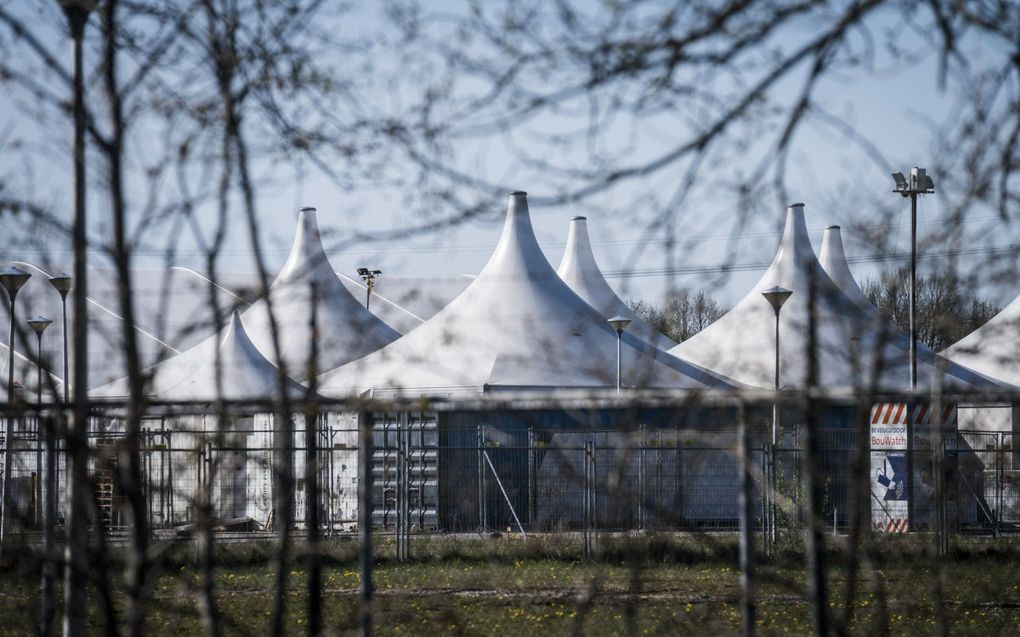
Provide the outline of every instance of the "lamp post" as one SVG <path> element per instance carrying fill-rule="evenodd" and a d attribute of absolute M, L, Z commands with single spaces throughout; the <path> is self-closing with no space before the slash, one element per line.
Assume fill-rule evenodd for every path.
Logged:
<path fill-rule="evenodd" d="M 14 402 L 14 369 L 16 358 L 15 333 L 15 319 L 16 297 L 18 292 L 32 275 L 16 267 L 12 266 L 0 273 L 0 284 L 6 292 L 9 300 L 9 313 L 10 317 L 8 347 L 7 413 L 5 417 L 6 424 L 5 433 L 3 487 L 0 507 L 0 553 L 2 553 L 7 534 L 10 514 L 10 484 L 12 472 L 11 464 L 14 428 L 13 406 Z"/>
<path fill-rule="evenodd" d="M 63 398 L 65 405 L 69 400 L 68 353 L 67 310 L 67 296 L 72 287 L 72 277 L 64 271 L 49 278 L 49 282 L 57 290 L 61 297 L 62 301 L 62 307 L 63 373 L 62 379 L 63 383 Z"/>
<path fill-rule="evenodd" d="M 794 292 L 779 286 L 776 286 L 763 291 L 762 295 L 774 309 L 775 317 L 775 352 L 774 375 L 774 389 L 778 394 L 780 387 L 780 312 L 782 307 Z M 778 395 L 773 407 L 773 418 L 771 436 L 771 441 L 773 445 L 777 444 L 777 439 L 779 412 Z"/>
<path fill-rule="evenodd" d="M 85 527 L 88 505 L 84 489 L 87 482 L 86 435 L 88 402 L 87 299 L 86 138 L 87 116 L 86 112 L 83 64 L 83 43 L 85 28 L 97 0 L 58 0 L 67 20 L 72 41 L 73 113 L 74 127 L 73 140 L 74 188 L 72 234 L 74 265 L 74 302 L 73 341 L 75 354 L 73 415 L 67 437 L 68 447 L 65 535 L 65 563 L 63 633 L 66 637 L 76 637 L 84 634 L 86 603 L 87 540 Z M 51 628 L 54 612 L 46 618 L 45 629 Z M 65 388 L 69 380 L 65 377 Z"/>
<path fill-rule="evenodd" d="M 9 406 L 13 401 L 13 392 L 15 349 L 15 301 L 18 292 L 32 275 L 14 266 L 0 273 L 0 284 L 8 294 L 10 313 L 8 346 L 9 350 L 8 380 L 7 391 L 8 389 L 7 399 Z"/>
<path fill-rule="evenodd" d="M 36 394 L 37 414 L 36 458 L 37 462 L 36 483 L 36 503 L 35 510 L 37 523 L 42 523 L 41 511 L 43 499 L 42 477 L 43 471 L 41 446 L 39 443 L 41 439 L 42 423 L 42 350 L 41 342 L 43 334 L 52 321 L 45 316 L 39 315 L 26 321 L 37 336 L 37 355 L 36 359 L 37 375 L 37 390 Z"/>
<path fill-rule="evenodd" d="M 632 320 L 621 316 L 616 316 L 607 320 L 611 327 L 616 331 L 617 337 L 617 354 L 616 385 L 617 393 L 622 393 L 622 335 Z"/>
<path fill-rule="evenodd" d="M 910 388 L 913 392 L 917 387 L 917 343 L 916 320 L 916 270 L 917 262 L 916 239 L 917 198 L 919 194 L 933 194 L 935 190 L 933 179 L 926 173 L 926 169 L 915 167 L 910 170 L 909 180 L 900 172 L 891 173 L 895 183 L 894 191 L 911 200 L 911 248 L 909 298 L 909 358 Z M 914 453 L 913 445 L 914 431 L 913 415 L 915 411 L 912 404 L 907 409 L 906 489 L 907 493 L 907 512 L 908 524 L 912 527 L 914 519 L 914 499 L 913 495 Z"/>
<path fill-rule="evenodd" d="M 917 381 L 916 340 L 917 342 L 916 323 L 916 264 L 917 260 L 916 245 L 916 232 L 917 198 L 918 194 L 931 194 L 935 192 L 934 183 L 931 177 L 927 174 L 925 169 L 915 167 L 910 170 L 910 177 L 909 182 L 900 171 L 892 173 L 896 186 L 894 190 L 903 197 L 911 199 L 911 247 L 910 270 L 909 303 L 909 354 L 910 386 L 911 390 L 916 389 Z"/>
<path fill-rule="evenodd" d="M 779 397 L 780 383 L 780 316 L 781 308 L 794 292 L 780 286 L 775 286 L 761 292 L 763 296 L 773 308 L 775 315 L 775 337 L 774 390 L 776 394 L 773 404 L 773 412 L 771 432 L 771 442 L 768 446 L 768 466 L 767 470 L 768 478 L 765 490 L 767 502 L 766 515 L 765 549 L 767 554 L 771 555 L 776 536 L 776 513 L 774 499 L 775 447 L 778 441 L 778 431 L 780 415 Z"/>
<path fill-rule="evenodd" d="M 361 266 L 357 271 L 366 285 L 366 309 L 370 309 L 370 300 L 376 278 L 383 273 L 378 269 L 372 270 Z"/>

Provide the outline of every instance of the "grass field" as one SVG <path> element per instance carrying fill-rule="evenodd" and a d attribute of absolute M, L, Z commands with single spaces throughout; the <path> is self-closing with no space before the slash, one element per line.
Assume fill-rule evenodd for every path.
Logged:
<path fill-rule="evenodd" d="M 413 563 L 399 565 L 389 560 L 390 544 L 380 537 L 380 561 L 376 569 L 375 619 L 378 635 L 550 635 L 578 633 L 589 635 L 644 634 L 734 634 L 740 629 L 739 578 L 732 536 L 657 537 L 603 539 L 600 560 L 580 560 L 577 541 L 568 538 L 415 540 Z M 959 546 L 941 562 L 931 558 L 922 543 L 873 547 L 861 564 L 850 633 L 866 635 L 938 635 L 942 620 L 951 635 L 1020 635 L 1020 547 L 1010 543 L 973 540 Z M 268 544 L 221 545 L 215 577 L 218 606 L 227 634 L 265 634 L 273 597 Z M 163 548 L 154 558 L 161 573 L 152 592 L 148 624 L 149 634 L 181 636 L 200 633 L 197 599 L 198 579 L 187 544 Z M 810 631 L 810 617 L 803 590 L 803 566 L 795 546 L 777 560 L 759 566 L 759 634 L 800 635 Z M 338 541 L 325 545 L 324 606 L 327 634 L 349 634 L 356 628 L 358 575 L 353 541 Z M 38 575 L 25 559 L 3 568 L 0 634 L 31 635 L 38 588 Z M 287 633 L 302 635 L 307 621 L 304 571 L 301 554 L 295 554 L 289 580 Z M 831 613 L 842 617 L 848 568 L 840 553 L 830 555 Z M 106 630 L 101 597 L 93 591 L 89 621 L 92 634 Z"/>

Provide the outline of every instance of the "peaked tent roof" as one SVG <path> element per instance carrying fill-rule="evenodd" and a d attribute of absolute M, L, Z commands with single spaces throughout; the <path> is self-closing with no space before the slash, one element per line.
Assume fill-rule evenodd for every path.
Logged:
<path fill-rule="evenodd" d="M 878 315 L 877 309 L 866 296 L 851 272 L 846 257 L 842 240 L 840 226 L 835 225 L 825 227 L 822 245 L 819 255 L 819 261 L 822 267 L 843 294 L 865 311 L 874 316 Z"/>
<path fill-rule="evenodd" d="M 186 351 L 148 369 L 152 376 L 147 396 L 164 400 L 212 402 L 218 399 L 233 401 L 273 399 L 277 394 L 277 369 L 255 346 L 244 329 L 240 315 L 234 311 L 227 329 L 220 336 L 213 335 Z M 126 377 L 90 391 L 90 396 L 94 398 L 122 399 L 129 395 L 129 387 Z M 306 397 L 307 391 L 301 384 L 287 378 L 288 393 L 293 398 Z M 215 349 L 220 351 L 222 393 L 217 394 L 215 359 Z"/>
<path fill-rule="evenodd" d="M 662 349 L 674 347 L 676 343 L 661 333 L 639 316 L 617 295 L 604 278 L 595 260 L 587 227 L 587 218 L 583 216 L 572 217 L 569 229 L 566 249 L 556 272 L 574 292 L 606 318 L 621 316 L 632 320 L 626 331 L 635 335 L 645 341 Z"/>
<path fill-rule="evenodd" d="M 943 354 L 956 362 L 997 380 L 1016 386 L 1020 386 L 1020 296 L 1010 303 L 986 323 L 956 343 L 944 350 Z"/>
<path fill-rule="evenodd" d="M 280 347 L 287 372 L 297 378 L 306 378 L 313 336 L 310 329 L 312 283 L 316 286 L 318 298 L 317 325 L 318 371 L 327 371 L 375 351 L 399 338 L 399 334 L 366 309 L 343 285 L 330 265 L 321 241 L 314 208 L 302 208 L 292 248 L 287 260 L 268 291 L 277 325 Z M 268 303 L 263 298 L 243 313 L 252 341 L 267 358 L 275 362 L 276 354 L 273 345 Z"/>
<path fill-rule="evenodd" d="M 461 295 L 415 330 L 390 346 L 322 376 L 318 389 L 325 395 L 337 396 L 368 389 L 408 394 L 473 394 L 488 389 L 559 388 L 602 388 L 615 386 L 617 335 L 605 318 L 574 293 L 557 275 L 539 247 L 530 220 L 525 192 L 511 193 L 504 227 L 499 243 L 483 270 Z M 728 382 L 711 373 L 661 352 L 629 333 L 622 334 L 623 383 L 628 386 L 676 388 L 728 387 Z"/>
<path fill-rule="evenodd" d="M 849 388 L 868 385 L 868 375 L 876 356 L 881 356 L 877 389 L 900 390 L 909 388 L 908 351 L 909 340 L 905 334 L 848 298 L 828 275 L 815 255 L 806 228 L 803 204 L 793 204 L 787 208 L 786 227 L 777 253 L 768 269 L 755 287 L 724 316 L 704 330 L 670 351 L 696 364 L 707 366 L 738 381 L 761 387 L 771 387 L 773 383 L 775 347 L 775 311 L 761 295 L 761 291 L 776 285 L 794 291 L 780 312 L 781 384 L 786 387 L 806 387 L 808 374 L 808 352 L 812 280 L 815 291 L 817 386 L 832 388 Z M 918 384 L 929 387 L 936 372 L 936 365 L 945 367 L 942 384 L 954 386 L 985 386 L 990 382 L 978 374 L 938 357 L 929 349 L 918 346 Z"/>

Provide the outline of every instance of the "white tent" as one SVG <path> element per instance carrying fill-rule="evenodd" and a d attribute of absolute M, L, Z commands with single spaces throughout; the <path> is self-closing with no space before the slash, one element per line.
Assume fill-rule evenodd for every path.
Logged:
<path fill-rule="evenodd" d="M 367 389 L 415 394 L 458 394 L 500 389 L 554 388 L 603 388 L 615 386 L 617 336 L 603 316 L 581 299 L 562 281 L 541 251 L 532 229 L 525 192 L 511 193 L 502 237 L 484 269 L 465 291 L 441 311 L 399 341 L 360 360 L 324 375 L 318 388 L 327 396 L 340 396 Z M 730 386 L 727 382 L 709 372 L 663 353 L 631 334 L 624 333 L 622 356 L 623 383 L 627 386 L 689 388 Z"/>
<path fill-rule="evenodd" d="M 296 378 L 307 378 L 313 336 L 310 327 L 313 283 L 318 297 L 317 324 L 318 372 L 327 371 L 375 351 L 399 338 L 399 334 L 366 309 L 343 285 L 330 265 L 321 241 L 314 208 L 303 208 L 299 213 L 298 227 L 289 257 L 270 288 L 269 297 L 276 322 L 280 348 L 286 371 Z M 270 304 L 263 298 L 244 312 L 244 318 L 253 342 L 266 357 L 276 362 L 269 311 Z"/>
<path fill-rule="evenodd" d="M 840 226 L 832 225 L 825 228 L 819 258 L 822 267 L 842 293 L 863 310 L 873 316 L 879 315 L 877 309 L 868 299 L 852 274 L 848 264 L 843 245 Z"/>
<path fill-rule="evenodd" d="M 617 295 L 604 278 L 595 260 L 587 227 L 587 217 L 577 216 L 571 220 L 565 253 L 556 272 L 576 294 L 598 311 L 607 319 L 616 316 L 621 316 L 632 320 L 627 328 L 628 332 L 657 347 L 667 350 L 675 346 L 675 342 L 662 334 L 638 315 Z"/>
<path fill-rule="evenodd" d="M 812 312 L 811 291 L 813 286 L 816 333 L 817 386 L 848 389 L 870 385 L 869 374 L 876 356 L 880 356 L 876 389 L 899 390 L 909 388 L 908 343 L 906 335 L 850 299 L 828 275 L 815 255 L 806 228 L 803 204 L 793 204 L 787 208 L 786 226 L 778 251 L 766 273 L 749 293 L 718 321 L 670 351 L 692 362 L 702 365 L 749 385 L 771 387 L 773 382 L 775 347 L 775 314 L 760 292 L 777 285 L 794 293 L 782 308 L 780 321 L 781 357 L 781 386 L 786 387 L 805 387 L 808 381 L 809 339 Z M 988 385 L 990 381 L 971 371 L 940 358 L 926 348 L 918 347 L 918 382 L 920 386 L 930 386 L 939 367 L 946 369 L 940 380 L 944 385 L 960 387 Z M 835 259 L 835 253 L 830 249 L 826 256 Z"/>
<path fill-rule="evenodd" d="M 222 336 L 213 335 L 186 351 L 146 370 L 151 379 L 146 392 L 148 396 L 162 400 L 212 402 L 218 399 L 233 401 L 273 399 L 277 394 L 277 369 L 255 346 L 244 329 L 240 316 L 235 312 Z M 126 377 L 89 391 L 91 397 L 101 399 L 125 399 L 129 394 L 129 386 Z M 308 392 L 302 385 L 288 378 L 287 389 L 291 398 L 302 398 Z M 215 358 L 216 348 L 220 357 L 220 392 L 217 391 Z"/>
<path fill-rule="evenodd" d="M 1020 296 L 986 323 L 961 340 L 944 350 L 943 354 L 954 361 L 992 378 L 1016 386 L 1020 386 Z"/>

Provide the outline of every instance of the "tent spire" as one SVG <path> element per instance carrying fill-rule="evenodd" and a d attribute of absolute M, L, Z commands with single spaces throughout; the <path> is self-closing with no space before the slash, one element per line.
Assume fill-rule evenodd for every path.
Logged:
<path fill-rule="evenodd" d="M 628 331 L 651 344 L 663 349 L 669 349 L 677 344 L 663 335 L 639 316 L 618 296 L 605 279 L 597 264 L 591 245 L 587 224 L 587 218 L 583 216 L 574 216 L 570 223 L 565 251 L 556 273 L 574 292 L 606 318 L 617 316 L 622 316 L 631 320 Z"/>

